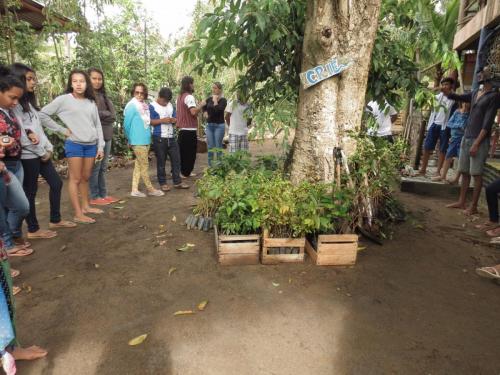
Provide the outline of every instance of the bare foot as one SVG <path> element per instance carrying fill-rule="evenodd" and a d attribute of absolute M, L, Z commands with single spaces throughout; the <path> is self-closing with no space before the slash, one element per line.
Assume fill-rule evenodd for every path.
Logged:
<path fill-rule="evenodd" d="M 471 207 L 464 210 L 463 213 L 466 216 L 470 216 L 475 215 L 479 213 L 476 207 Z"/>
<path fill-rule="evenodd" d="M 440 176 L 435 176 L 431 178 L 431 181 L 437 181 L 435 182 L 439 181 L 441 181 L 444 179 Z"/>
<path fill-rule="evenodd" d="M 415 175 L 416 176 L 420 176 L 425 177 L 426 175 L 426 171 L 419 170 Z"/>
<path fill-rule="evenodd" d="M 484 231 L 494 229 L 498 227 L 499 227 L 499 223 L 495 222 L 488 221 L 481 224 L 475 225 L 475 227 L 476 229 Z"/>
<path fill-rule="evenodd" d="M 465 203 L 457 202 L 454 203 L 446 205 L 446 208 L 450 208 L 461 209 L 465 210 L 466 208 L 466 207 Z"/>
<path fill-rule="evenodd" d="M 95 223 L 95 219 L 92 218 L 82 214 L 83 215 L 75 216 L 73 219 L 74 222 L 82 224 L 91 224 Z"/>
<path fill-rule="evenodd" d="M 32 346 L 27 348 L 15 347 L 11 352 L 11 353 L 15 360 L 34 360 L 39 359 L 45 357 L 48 353 L 46 350 L 37 346 Z"/>
<path fill-rule="evenodd" d="M 491 230 L 486 231 L 486 234 L 491 237 L 496 237 L 500 236 L 500 227 L 496 227 L 498 228 L 489 229 Z"/>
<path fill-rule="evenodd" d="M 84 213 L 97 214 L 103 214 L 104 212 L 103 210 L 96 208 L 90 207 L 89 207 L 82 209 L 83 214 Z"/>
<path fill-rule="evenodd" d="M 458 180 L 450 180 L 449 179 L 445 180 L 446 183 L 452 185 L 456 185 L 458 184 Z"/>

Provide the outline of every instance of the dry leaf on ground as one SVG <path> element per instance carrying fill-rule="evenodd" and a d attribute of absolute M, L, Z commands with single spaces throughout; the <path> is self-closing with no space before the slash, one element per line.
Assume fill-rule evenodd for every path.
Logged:
<path fill-rule="evenodd" d="M 130 340 L 128 343 L 129 346 L 135 346 L 140 344 L 144 342 L 148 335 L 147 334 L 143 334 Z"/>
<path fill-rule="evenodd" d="M 170 276 L 178 269 L 175 267 L 171 267 L 168 272 L 168 276 Z"/>
<path fill-rule="evenodd" d="M 174 316 L 187 315 L 195 314 L 193 310 L 180 310 L 182 311 L 178 311 L 174 313 Z"/>
<path fill-rule="evenodd" d="M 277 287 L 281 284 L 274 282 L 272 282 L 272 285 L 275 287 Z"/>
<path fill-rule="evenodd" d="M 208 300 L 206 300 L 201 302 L 200 302 L 197 307 L 199 311 L 204 311 L 208 303 Z"/>
<path fill-rule="evenodd" d="M 176 216 L 174 214 L 171 220 L 172 222 L 176 222 L 177 220 Z"/>

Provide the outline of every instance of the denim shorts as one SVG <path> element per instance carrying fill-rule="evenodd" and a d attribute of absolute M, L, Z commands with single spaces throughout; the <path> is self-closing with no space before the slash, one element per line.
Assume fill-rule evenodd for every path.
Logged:
<path fill-rule="evenodd" d="M 440 125 L 433 123 L 429 129 L 426 136 L 424 144 L 424 149 L 428 151 L 433 151 L 436 147 L 438 140 L 440 144 L 439 147 L 439 151 L 444 154 L 447 152 L 450 134 L 450 129 L 446 127 L 443 131 Z"/>
<path fill-rule="evenodd" d="M 456 157 L 458 157 L 462 139 L 462 137 L 452 137 L 450 141 L 446 155 L 446 159 L 450 159 Z"/>
<path fill-rule="evenodd" d="M 97 144 L 90 145 L 92 144 L 80 144 L 66 139 L 65 144 L 65 152 L 66 158 L 95 158 L 97 153 Z"/>

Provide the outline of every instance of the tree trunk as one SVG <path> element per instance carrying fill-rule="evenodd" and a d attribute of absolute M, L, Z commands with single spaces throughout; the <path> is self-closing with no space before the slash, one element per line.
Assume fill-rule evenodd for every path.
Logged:
<path fill-rule="evenodd" d="M 381 0 L 309 0 L 308 4 L 304 37 L 302 71 L 327 62 L 332 57 L 352 59 L 352 65 L 338 76 L 327 79 L 307 89 L 299 88 L 298 125 L 294 142 L 290 169 L 292 181 L 296 183 L 304 180 L 315 181 L 332 181 L 335 167 L 333 151 L 335 147 L 341 147 L 349 155 L 355 148 L 355 141 L 349 136 L 348 132 L 359 128 L 365 101 L 365 95 L 372 50 L 376 34 Z"/>

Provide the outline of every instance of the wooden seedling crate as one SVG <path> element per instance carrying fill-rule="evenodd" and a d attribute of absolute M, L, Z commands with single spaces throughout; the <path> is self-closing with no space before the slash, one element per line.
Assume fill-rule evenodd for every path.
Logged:
<path fill-rule="evenodd" d="M 267 230 L 263 230 L 263 243 L 261 260 L 262 264 L 294 263 L 303 263 L 305 256 L 305 248 L 306 238 L 270 238 Z M 298 248 L 298 253 L 286 253 L 274 254 L 277 249 L 288 249 L 289 252 L 292 250 L 296 252 Z"/>
<path fill-rule="evenodd" d="M 319 265 L 327 265 L 346 266 L 355 264 L 358 247 L 358 236 L 351 234 L 343 234 L 339 235 L 319 235 L 317 241 L 317 249 L 315 249 L 309 241 L 306 241 L 306 245 L 305 249 L 311 258 L 314 264 Z"/>
<path fill-rule="evenodd" d="M 248 265 L 259 264 L 260 244 L 260 235 L 255 234 L 253 235 L 225 235 L 219 234 L 216 226 L 214 227 L 218 262 L 222 265 Z"/>

